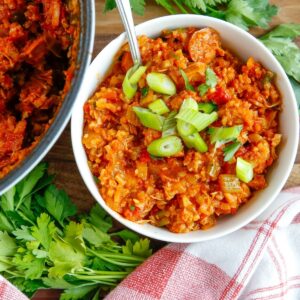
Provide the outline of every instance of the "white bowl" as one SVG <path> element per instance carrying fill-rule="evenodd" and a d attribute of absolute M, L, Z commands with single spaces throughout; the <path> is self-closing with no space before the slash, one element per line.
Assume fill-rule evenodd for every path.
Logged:
<path fill-rule="evenodd" d="M 232 232 L 252 221 L 268 207 L 283 187 L 292 169 L 297 152 L 299 127 L 298 112 L 294 93 L 287 77 L 282 67 L 271 53 L 262 43 L 245 31 L 229 23 L 214 18 L 192 15 L 173 15 L 150 20 L 135 27 L 138 35 L 143 34 L 152 37 L 159 36 L 163 29 L 173 29 L 181 27 L 212 27 L 220 33 L 223 44 L 244 60 L 251 56 L 262 63 L 267 68 L 277 74 L 277 85 L 282 95 L 283 101 L 283 110 L 280 115 L 280 131 L 283 137 L 279 152 L 279 158 L 269 171 L 267 176 L 268 188 L 256 193 L 250 201 L 239 209 L 236 215 L 219 219 L 215 227 L 205 231 L 197 231 L 178 234 L 170 232 L 164 228 L 160 228 L 147 224 L 142 225 L 127 220 L 107 206 L 100 194 L 88 166 L 87 159 L 82 142 L 83 118 L 83 105 L 94 92 L 106 74 L 114 60 L 114 56 L 126 40 L 124 32 L 105 47 L 98 55 L 88 69 L 74 108 L 71 124 L 71 134 L 74 154 L 81 175 L 90 192 L 99 204 L 115 219 L 127 227 L 139 233 L 152 238 L 164 241 L 181 243 L 196 242 L 217 238 Z"/>

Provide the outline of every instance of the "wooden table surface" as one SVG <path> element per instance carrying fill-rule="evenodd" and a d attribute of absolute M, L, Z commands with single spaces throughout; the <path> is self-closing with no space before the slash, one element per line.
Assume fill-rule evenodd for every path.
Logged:
<path fill-rule="evenodd" d="M 76 165 L 72 151 L 70 135 L 70 125 L 65 130 L 60 138 L 45 159 L 50 164 L 50 172 L 57 174 L 56 179 L 57 186 L 64 188 L 81 210 L 88 210 L 94 202 L 94 201 L 81 178 Z M 123 27 L 120 21 L 117 11 L 110 12 L 105 15 L 102 13 L 104 5 L 104 0 L 96 0 L 96 34 L 94 50 L 94 56 L 100 52 L 102 48 L 123 31 Z M 271 2 L 280 7 L 280 11 L 279 16 L 274 18 L 272 25 L 286 22 L 291 22 L 300 23 L 300 0 L 275 0 Z M 146 20 L 165 15 L 167 14 L 162 8 L 155 5 L 153 1 L 147 1 L 147 8 L 144 16 L 134 16 L 135 23 L 138 24 Z M 298 146 L 298 152 L 296 161 L 291 174 L 285 186 L 290 187 L 300 185 L 300 149 Z M 57 299 L 59 294 L 48 291 L 44 292 L 38 294 L 34 299 Z"/>

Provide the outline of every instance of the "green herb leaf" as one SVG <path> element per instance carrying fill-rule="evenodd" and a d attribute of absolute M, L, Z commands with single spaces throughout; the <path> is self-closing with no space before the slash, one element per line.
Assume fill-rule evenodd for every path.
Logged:
<path fill-rule="evenodd" d="M 0 256 L 11 256 L 15 254 L 17 247 L 16 243 L 13 238 L 12 238 L 5 232 L 1 232 L 0 230 Z"/>
<path fill-rule="evenodd" d="M 32 235 L 30 230 L 28 226 L 25 226 L 23 225 L 19 228 L 18 228 L 14 231 L 12 233 L 16 238 L 16 239 L 20 240 L 29 241 L 34 241 L 35 239 Z"/>
<path fill-rule="evenodd" d="M 37 226 L 32 227 L 32 235 L 36 240 L 40 242 L 43 247 L 47 250 L 48 250 L 53 237 L 56 232 L 56 228 L 54 222 L 51 222 L 50 216 L 45 213 L 42 213 L 37 219 Z"/>
<path fill-rule="evenodd" d="M 117 236 L 123 239 L 124 243 L 125 242 L 128 240 L 129 240 L 133 243 L 137 242 L 139 239 L 139 235 L 130 230 L 126 229 L 125 229 L 118 232 L 111 234 L 111 236 Z"/>
<path fill-rule="evenodd" d="M 95 205 L 94 205 L 90 212 L 89 221 L 89 222 L 97 228 L 104 232 L 108 232 L 109 228 L 110 230 L 112 226 L 112 218 L 106 213 L 104 209 L 100 207 L 101 206 L 97 204 Z"/>
<path fill-rule="evenodd" d="M 54 217 L 62 226 L 64 221 L 64 220 L 69 217 L 75 215 L 76 211 L 77 211 L 76 207 L 71 201 L 67 194 L 63 191 L 58 189 L 53 185 L 50 185 L 46 190 L 43 198 L 41 197 L 37 197 L 38 203 L 48 211 L 50 215 Z"/>
<path fill-rule="evenodd" d="M 264 43 L 264 45 L 269 48 L 274 55 L 281 64 L 285 70 L 287 74 L 294 78 L 296 81 L 300 82 L 300 67 L 299 69 L 300 61 L 300 49 L 293 40 L 295 38 L 300 35 L 300 24 L 284 24 L 280 25 L 270 32 L 259 39 Z"/>
<path fill-rule="evenodd" d="M 268 23 L 271 21 L 272 17 L 276 15 L 278 11 L 277 7 L 273 5 L 270 5 L 268 0 L 231 0 L 228 5 L 225 17 L 226 21 L 230 22 L 246 30 L 253 26 L 258 26 L 262 28 L 268 28 Z"/>
<path fill-rule="evenodd" d="M 96 289 L 100 285 L 95 284 L 94 285 L 90 285 L 81 287 L 77 287 L 65 290 L 61 295 L 60 298 L 60 300 L 80 300 L 85 299 L 86 296 L 91 292 Z"/>
<path fill-rule="evenodd" d="M 195 91 L 194 87 L 190 84 L 189 80 L 185 72 L 181 69 L 179 69 L 180 73 L 184 80 L 186 90 L 193 91 Z"/>
<path fill-rule="evenodd" d="M 131 7 L 133 11 L 134 12 L 139 15 L 143 15 L 144 14 L 145 6 L 145 1 L 143 0 L 130 0 Z M 106 12 L 114 9 L 115 7 L 116 9 L 116 4 L 114 0 L 106 0 L 105 3 L 104 11 L 106 14 Z"/>
<path fill-rule="evenodd" d="M 85 224 L 84 226 L 83 235 L 84 239 L 86 240 L 92 245 L 99 247 L 106 243 L 111 242 L 110 236 L 106 233 L 102 231 L 94 226 L 89 224 Z"/>

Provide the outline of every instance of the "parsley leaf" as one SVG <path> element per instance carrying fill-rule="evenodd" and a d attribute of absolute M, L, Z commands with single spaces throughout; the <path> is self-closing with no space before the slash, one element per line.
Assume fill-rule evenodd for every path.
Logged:
<path fill-rule="evenodd" d="M 79 287 L 77 287 L 65 290 L 64 293 L 61 294 L 60 299 L 61 300 L 80 300 L 85 299 L 85 295 L 86 297 L 89 293 L 98 288 L 98 285 L 96 284 L 92 284 L 94 285 L 90 285 Z"/>
<path fill-rule="evenodd" d="M 300 49 L 293 40 L 300 35 L 300 24 L 284 24 L 280 25 L 270 32 L 264 36 L 260 37 L 261 42 L 268 48 L 269 48 L 274 55 L 281 64 L 285 70 L 287 74 L 294 78 L 296 81 L 300 82 L 300 67 L 299 69 L 300 61 Z"/>
<path fill-rule="evenodd" d="M 13 238 L 12 238 L 5 232 L 1 232 L 0 230 L 0 256 L 10 256 L 14 255 L 17 249 L 17 247 L 16 243 Z"/>
<path fill-rule="evenodd" d="M 56 232 L 56 228 L 54 223 L 46 213 L 42 213 L 37 219 L 37 226 L 32 227 L 32 236 L 38 241 L 39 241 L 42 246 L 47 250 L 49 250 L 50 244 L 54 235 Z"/>
<path fill-rule="evenodd" d="M 268 0 L 231 0 L 228 5 L 228 7 L 225 13 L 225 17 L 226 21 L 230 22 L 246 30 L 253 26 L 258 26 L 262 28 L 268 28 L 268 24 L 271 20 L 271 18 L 277 14 L 278 10 L 276 6 L 270 5 Z"/>
<path fill-rule="evenodd" d="M 145 6 L 145 0 L 130 0 L 131 7 L 133 11 L 134 12 L 139 15 L 143 15 L 144 14 Z M 104 13 L 105 13 L 116 8 L 116 4 L 114 0 L 106 0 L 105 2 Z"/>
<path fill-rule="evenodd" d="M 16 238 L 17 239 L 27 241 L 34 241 L 35 239 L 32 235 L 30 230 L 28 226 L 25 226 L 23 225 L 19 228 L 18 228 L 14 231 L 12 233 Z"/>
<path fill-rule="evenodd" d="M 84 226 L 83 235 L 84 239 L 86 240 L 92 245 L 99 247 L 106 243 L 111 242 L 111 239 L 109 235 L 101 230 L 94 226 L 89 224 L 85 224 Z"/>
<path fill-rule="evenodd" d="M 133 243 L 137 242 L 139 239 L 139 238 L 138 234 L 135 233 L 127 229 L 123 229 L 125 230 L 122 230 L 118 232 L 111 234 L 111 236 L 117 236 L 121 238 L 126 242 L 128 240 L 129 240 Z"/>
<path fill-rule="evenodd" d="M 198 87 L 198 90 L 201 96 L 204 96 L 210 88 L 214 88 L 217 84 L 217 79 L 218 79 L 215 73 L 211 68 L 207 67 L 206 71 L 205 72 L 206 78 L 206 82 L 202 84 Z"/>
<path fill-rule="evenodd" d="M 103 208 L 102 208 L 98 205 L 96 205 L 91 209 L 89 219 L 88 217 L 89 222 L 95 226 L 95 227 L 100 229 L 101 231 L 106 232 L 112 227 L 112 218 L 105 212 Z"/>
<path fill-rule="evenodd" d="M 190 84 L 189 80 L 185 72 L 181 69 L 179 69 L 181 76 L 183 77 L 186 89 L 187 90 L 191 91 L 195 91 L 194 87 Z"/>
<path fill-rule="evenodd" d="M 71 201 L 67 194 L 63 191 L 58 189 L 53 185 L 49 185 L 45 192 L 44 197 L 39 196 L 37 199 L 38 203 L 48 211 L 50 215 L 52 215 L 59 223 L 59 224 L 63 225 L 64 220 L 69 217 L 75 215 L 76 211 L 77 211 L 76 207 Z"/>

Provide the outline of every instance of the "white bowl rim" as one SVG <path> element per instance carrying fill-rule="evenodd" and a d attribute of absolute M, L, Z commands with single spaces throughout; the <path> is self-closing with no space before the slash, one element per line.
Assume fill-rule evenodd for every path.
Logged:
<path fill-rule="evenodd" d="M 294 145 L 289 154 L 290 160 L 286 166 L 285 171 L 281 176 L 281 180 L 273 191 L 271 196 L 266 201 L 262 202 L 259 209 L 254 213 L 248 215 L 243 221 L 239 222 L 235 225 L 218 232 L 202 231 L 201 230 L 187 233 L 173 233 L 166 230 L 165 234 L 155 232 L 155 226 L 150 225 L 153 230 L 149 230 L 142 225 L 127 220 L 107 206 L 99 191 L 94 189 L 95 183 L 92 176 L 86 176 L 86 169 L 88 166 L 86 156 L 81 154 L 83 147 L 81 142 L 82 132 L 79 136 L 75 129 L 77 121 L 77 112 L 83 109 L 83 105 L 87 99 L 84 102 L 80 101 L 83 88 L 78 96 L 73 111 L 71 122 L 71 135 L 73 151 L 77 166 L 82 177 L 87 187 L 94 198 L 105 210 L 109 214 L 119 222 L 130 229 L 150 238 L 167 242 L 190 243 L 205 241 L 218 238 L 234 232 L 252 221 L 265 211 L 267 207 L 271 204 L 282 189 L 292 170 L 297 153 L 299 138 L 299 119 L 295 96 L 292 87 L 286 74 L 281 65 L 272 54 L 262 43 L 249 33 L 230 23 L 217 19 L 211 17 L 195 15 L 188 15 L 173 15 L 156 18 L 142 23 L 136 26 L 136 30 L 142 29 L 157 23 L 169 23 L 169 27 L 173 28 L 180 27 L 175 24 L 181 21 L 189 19 L 195 25 L 188 25 L 198 27 L 209 26 L 214 27 L 211 24 L 220 24 L 228 28 L 229 30 L 238 32 L 244 35 L 246 39 L 251 40 L 254 46 L 260 48 L 260 51 L 268 52 L 266 55 L 270 56 L 274 65 L 280 72 L 280 74 L 291 98 L 289 105 L 292 105 L 292 112 L 291 119 L 295 127 L 295 129 L 289 139 L 294 141 Z M 93 68 L 99 67 L 99 58 L 103 52 L 108 51 L 109 48 L 125 40 L 125 33 L 122 33 L 103 48 L 93 61 L 86 73 L 84 81 L 88 81 L 88 75 Z M 211 25 L 196 25 L 197 22 L 210 24 Z M 160 31 L 167 28 L 168 27 L 161 27 Z"/>

